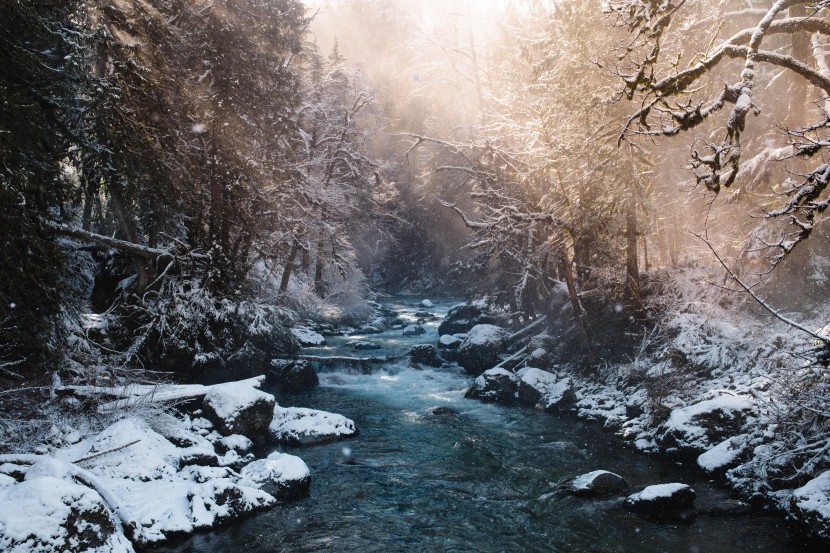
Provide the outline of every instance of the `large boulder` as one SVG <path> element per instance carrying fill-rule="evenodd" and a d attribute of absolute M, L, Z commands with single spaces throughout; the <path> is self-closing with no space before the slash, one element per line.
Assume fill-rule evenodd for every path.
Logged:
<path fill-rule="evenodd" d="M 419 344 L 411 347 L 408 351 L 408 356 L 413 363 L 435 367 L 441 367 L 443 363 L 442 359 L 438 355 L 436 347 L 430 344 Z"/>
<path fill-rule="evenodd" d="M 661 427 L 661 432 L 658 437 L 658 444 L 666 451 L 693 458 L 717 444 L 739 433 L 749 417 L 756 411 L 753 399 L 747 396 L 725 394 L 689 406 L 673 410 L 669 418 Z"/>
<path fill-rule="evenodd" d="M 357 431 L 353 421 L 339 414 L 305 408 L 293 407 L 284 408 L 276 405 L 272 413 L 273 420 L 270 424 L 270 431 L 273 438 L 279 443 L 291 446 L 320 444 L 346 438 L 355 435 Z"/>
<path fill-rule="evenodd" d="M 311 328 L 307 326 L 300 326 L 290 329 L 292 333 L 303 347 L 313 347 L 325 345 L 326 341 L 324 336 Z"/>
<path fill-rule="evenodd" d="M 268 428 L 273 417 L 273 412 L 276 402 L 274 397 L 253 387 L 245 382 L 235 382 L 212 387 L 205 396 L 203 402 L 203 410 L 205 417 L 213 423 L 218 431 L 223 435 L 241 434 L 257 442 L 263 441 L 268 436 Z"/>
<path fill-rule="evenodd" d="M 628 496 L 624 503 L 625 507 L 639 515 L 649 518 L 659 519 L 682 520 L 690 518 L 690 511 L 692 510 L 696 494 L 690 486 L 680 483 L 670 483 L 649 486 L 637 493 Z"/>
<path fill-rule="evenodd" d="M 478 375 L 497 364 L 499 357 L 506 345 L 509 334 L 502 328 L 488 324 L 480 324 L 473 327 L 469 332 L 458 350 L 457 361 L 469 374 Z"/>
<path fill-rule="evenodd" d="M 308 391 L 319 385 L 319 378 L 311 363 L 306 360 L 280 360 L 276 359 L 271 361 L 270 379 L 276 387 L 285 392 L 301 392 Z"/>
<path fill-rule="evenodd" d="M 465 333 L 472 329 L 475 326 L 481 324 L 492 324 L 497 325 L 506 323 L 507 318 L 503 313 L 489 306 L 486 302 L 481 300 L 458 305 L 451 307 L 438 328 L 439 335 Z"/>
<path fill-rule="evenodd" d="M 123 534 L 100 495 L 90 488 L 53 476 L 36 476 L 18 484 L 0 488 L 0 551 L 55 553 L 69 551 L 76 552 L 125 553 L 134 551 L 132 545 Z"/>
<path fill-rule="evenodd" d="M 507 403 L 514 401 L 517 391 L 517 382 L 514 374 L 502 368 L 494 368 L 486 371 L 477 377 L 473 384 L 465 394 L 465 398 L 478 399 L 484 401 Z"/>
<path fill-rule="evenodd" d="M 244 479 L 250 480 L 267 492 L 281 500 L 296 500 L 309 494 L 311 480 L 311 475 L 308 467 L 302 459 L 296 456 L 277 452 L 273 452 L 264 459 L 257 460 L 247 465 L 241 469 L 240 474 Z"/>
<path fill-rule="evenodd" d="M 551 411 L 572 405 L 576 399 L 572 379 L 558 379 L 554 374 L 535 368 L 524 368 L 517 373 L 518 383 L 518 400 L 533 405 L 540 409 Z"/>
<path fill-rule="evenodd" d="M 603 470 L 597 470 L 574 478 L 566 483 L 565 489 L 575 496 L 592 498 L 602 496 L 622 494 L 628 491 L 628 484 L 622 477 L 614 473 Z"/>

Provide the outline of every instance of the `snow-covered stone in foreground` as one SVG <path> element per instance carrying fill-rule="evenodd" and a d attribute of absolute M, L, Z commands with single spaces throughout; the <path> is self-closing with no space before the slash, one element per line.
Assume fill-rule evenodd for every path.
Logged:
<path fill-rule="evenodd" d="M 252 487 L 238 485 L 229 479 L 219 479 L 193 485 L 188 495 L 191 509 L 193 528 L 197 529 L 210 528 L 222 523 L 239 518 L 256 511 L 272 506 L 275 502 L 275 498 L 263 491 Z"/>
<path fill-rule="evenodd" d="M 627 497 L 624 504 L 630 510 L 640 515 L 658 518 L 676 518 L 679 512 L 692 509 L 696 494 L 690 486 L 680 483 L 670 483 L 649 486 L 639 492 Z"/>
<path fill-rule="evenodd" d="M 78 552 L 123 553 L 135 551 L 124 535 L 98 493 L 89 488 L 51 476 L 41 476 L 26 480 L 22 483 L 0 489 L 0 537 L 0 551 L 15 553 L 47 552 L 52 553 L 67 551 Z"/>
<path fill-rule="evenodd" d="M 812 532 L 824 538 L 830 538 L 830 471 L 826 471 L 793 492 L 790 504 L 790 509 L 795 518 L 809 527 Z"/>
<path fill-rule="evenodd" d="M 263 392 L 244 382 L 236 382 L 212 387 L 203 400 L 203 408 L 205 415 L 217 428 L 223 435 L 242 434 L 255 441 L 262 439 L 266 434 L 276 402 L 273 396 Z"/>
<path fill-rule="evenodd" d="M 603 470 L 597 470 L 577 477 L 567 483 L 566 488 L 571 494 L 581 497 L 595 497 L 605 495 L 620 494 L 625 493 L 628 489 L 628 484 L 622 477 L 614 473 Z"/>
<path fill-rule="evenodd" d="M 484 401 L 491 401 L 505 403 L 513 401 L 517 392 L 517 384 L 516 377 L 513 373 L 502 368 L 494 368 L 486 371 L 477 377 L 473 384 L 465 394 L 465 398 L 478 399 Z"/>
<path fill-rule="evenodd" d="M 284 408 L 277 405 L 273 410 L 273 419 L 270 425 L 270 430 L 274 439 L 283 444 L 290 445 L 311 445 L 325 443 L 352 436 L 357 433 L 353 421 L 339 414 L 305 408 L 293 407 Z"/>
<path fill-rule="evenodd" d="M 324 336 L 307 327 L 301 327 L 292 328 L 291 331 L 303 347 L 312 347 L 325 345 L 326 341 Z"/>
<path fill-rule="evenodd" d="M 226 436 L 217 441 L 216 446 L 221 452 L 234 451 L 241 453 L 247 453 L 254 446 L 251 440 L 245 436 L 238 434 L 234 434 L 229 436 Z"/>
<path fill-rule="evenodd" d="M 746 435 L 741 435 L 726 439 L 711 449 L 698 456 L 697 461 L 698 466 L 710 473 L 724 471 L 736 465 L 736 461 L 746 449 Z"/>
<path fill-rule="evenodd" d="M 727 438 L 738 433 L 749 415 L 754 412 L 755 407 L 751 398 L 747 396 L 726 394 L 672 411 L 668 421 L 661 427 L 662 433 L 657 441 L 667 450 L 676 449 L 680 451 L 702 452 L 708 449 L 714 444 L 721 442 Z"/>
<path fill-rule="evenodd" d="M 477 375 L 492 367 L 498 363 L 499 355 L 504 347 L 509 335 L 504 329 L 490 324 L 480 324 L 472 328 L 458 350 L 458 363 L 469 373 Z"/>
<path fill-rule="evenodd" d="M 517 373 L 518 383 L 518 396 L 519 400 L 547 411 L 552 411 L 574 403 L 576 399 L 572 379 L 557 379 L 556 375 L 536 368 L 524 368 Z"/>
<path fill-rule="evenodd" d="M 274 451 L 265 459 L 257 460 L 242 468 L 240 473 L 243 478 L 248 479 L 279 499 L 292 500 L 308 495 L 311 481 L 311 474 L 305 462 L 299 457 Z"/>

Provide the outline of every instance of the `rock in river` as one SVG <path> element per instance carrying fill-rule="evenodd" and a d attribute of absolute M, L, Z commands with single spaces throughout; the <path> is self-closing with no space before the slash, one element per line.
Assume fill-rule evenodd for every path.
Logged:
<path fill-rule="evenodd" d="M 687 518 L 686 514 L 692 509 L 696 494 L 690 486 L 680 483 L 669 483 L 649 486 L 639 492 L 627 497 L 624 504 L 630 510 L 640 515 L 648 518 L 682 520 Z"/>
<path fill-rule="evenodd" d="M 330 442 L 352 436 L 357 432 L 353 421 L 339 414 L 305 408 L 293 407 L 284 408 L 277 405 L 273 411 L 273 419 L 270 425 L 270 430 L 273 437 L 277 442 L 287 445 L 312 445 Z"/>
<path fill-rule="evenodd" d="M 517 390 L 517 385 L 515 375 L 505 369 L 499 368 L 495 368 L 486 371 L 479 376 L 465 394 L 465 398 L 478 399 L 484 401 L 489 401 L 507 403 L 514 401 Z"/>
<path fill-rule="evenodd" d="M 565 489 L 575 496 L 589 498 L 607 495 L 624 494 L 628 489 L 628 484 L 622 477 L 614 473 L 603 470 L 597 470 L 577 477 L 571 480 L 565 485 Z"/>
<path fill-rule="evenodd" d="M 458 350 L 457 361 L 469 374 L 478 375 L 497 364 L 509 334 L 504 330 L 496 326 L 488 324 L 480 324 L 472 328 Z"/>
<path fill-rule="evenodd" d="M 303 460 L 296 456 L 277 452 L 273 452 L 264 459 L 257 460 L 247 465 L 241 469 L 240 474 L 243 478 L 252 480 L 257 486 L 261 486 L 263 490 L 281 500 L 294 500 L 308 495 L 311 482 L 311 475 L 307 465 Z"/>

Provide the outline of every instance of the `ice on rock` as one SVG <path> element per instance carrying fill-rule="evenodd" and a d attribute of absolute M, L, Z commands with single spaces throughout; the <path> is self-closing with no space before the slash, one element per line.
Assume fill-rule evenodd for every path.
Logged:
<path fill-rule="evenodd" d="M 278 442 L 289 445 L 309 445 L 329 442 L 354 435 L 356 431 L 353 421 L 339 414 L 305 408 L 293 407 L 284 408 L 276 405 L 273 412 L 273 419 L 270 425 L 271 434 Z"/>

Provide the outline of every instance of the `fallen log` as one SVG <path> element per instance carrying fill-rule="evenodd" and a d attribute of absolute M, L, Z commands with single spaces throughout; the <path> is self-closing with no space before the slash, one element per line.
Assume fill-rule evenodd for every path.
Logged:
<path fill-rule="evenodd" d="M 149 385 L 131 385 L 112 387 L 84 386 L 62 386 L 55 388 L 55 393 L 60 397 L 73 397 L 80 400 L 90 402 L 100 402 L 104 398 L 104 402 L 97 406 L 98 413 L 105 413 L 142 404 L 153 403 L 174 403 L 201 399 L 213 388 L 230 383 L 222 383 L 213 385 L 190 384 L 180 385 L 167 384 Z M 262 375 L 256 377 L 239 381 L 237 383 L 244 383 L 259 389 L 266 377 Z"/>

